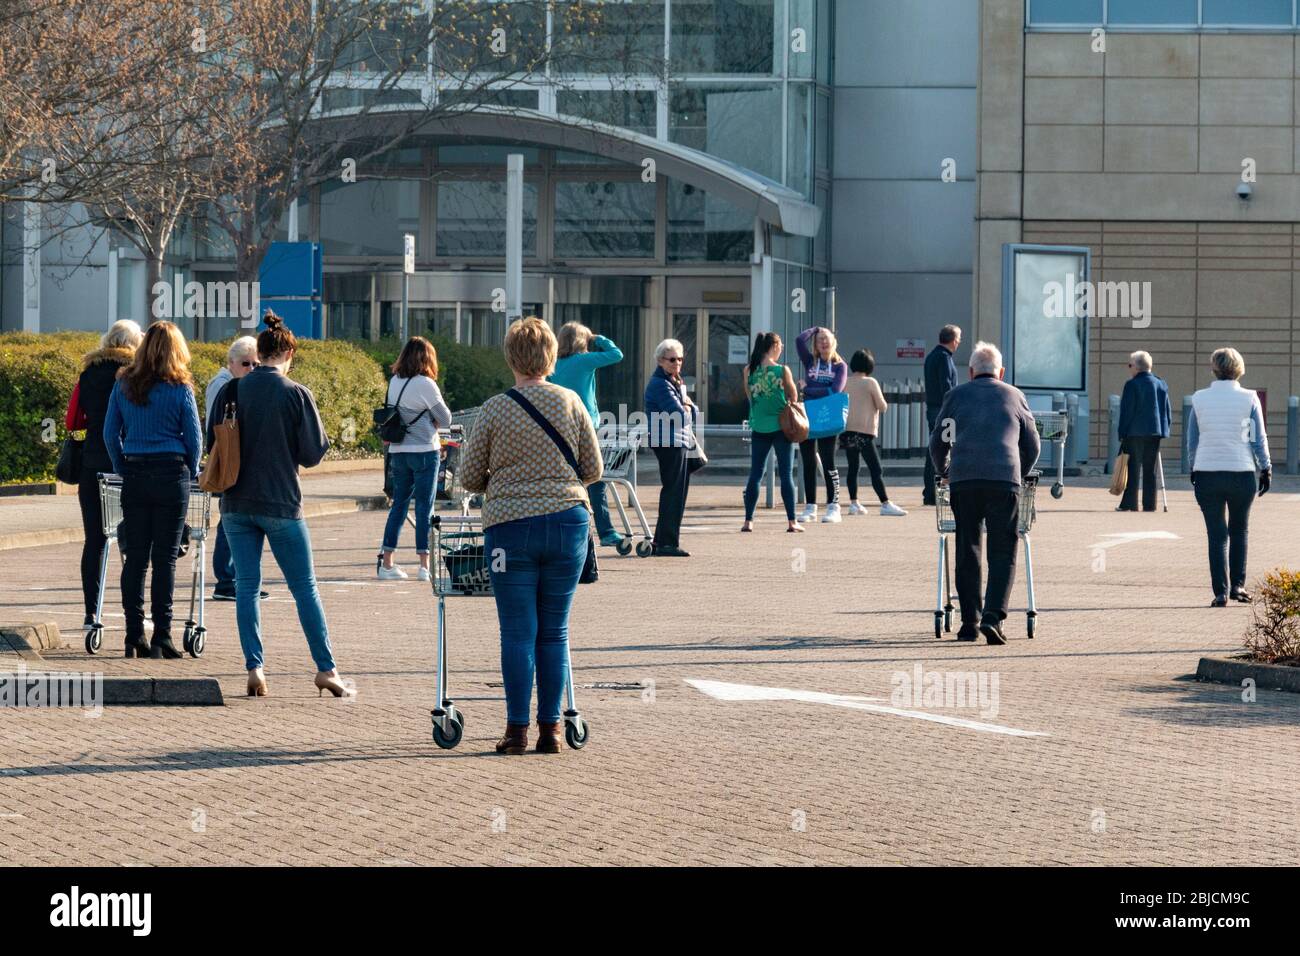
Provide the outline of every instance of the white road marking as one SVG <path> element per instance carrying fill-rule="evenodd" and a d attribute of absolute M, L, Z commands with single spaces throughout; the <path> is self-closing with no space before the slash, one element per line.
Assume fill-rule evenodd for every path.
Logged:
<path fill-rule="evenodd" d="M 1143 540 L 1180 540 L 1180 536 L 1166 531 L 1144 531 L 1140 532 L 1111 533 L 1100 535 L 1101 538 L 1106 538 L 1114 540 L 1095 542 L 1089 546 L 1091 550 L 1097 551 Z"/>
<path fill-rule="evenodd" d="M 941 714 L 902 709 L 870 702 L 883 699 L 791 689 L 755 686 L 706 680 L 686 679 L 686 683 L 714 698 L 726 701 L 752 701 L 791 700 L 824 704 L 933 722 L 965 729 L 1023 737 L 1043 737 L 1051 735 L 1043 732 L 1030 731 Z"/>

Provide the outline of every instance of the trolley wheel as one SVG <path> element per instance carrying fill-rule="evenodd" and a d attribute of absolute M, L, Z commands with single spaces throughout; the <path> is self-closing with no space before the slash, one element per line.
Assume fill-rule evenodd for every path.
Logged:
<path fill-rule="evenodd" d="M 1035 617 L 1027 617 L 1027 635 L 1028 639 L 1033 639 L 1035 636 Z"/>
<path fill-rule="evenodd" d="M 651 556 L 653 552 L 653 542 L 649 540 L 642 540 L 637 543 L 635 548 L 637 556 L 642 558 L 646 558 Z"/>
<path fill-rule="evenodd" d="M 630 539 L 625 537 L 626 538 L 621 539 L 616 548 L 617 553 L 621 556 L 627 556 L 633 551 L 633 544 Z"/>
<path fill-rule="evenodd" d="M 444 733 L 437 721 L 433 721 L 432 732 L 434 743 L 442 749 L 451 749 L 456 747 L 462 739 L 463 733 L 463 725 L 460 721 L 453 719 L 448 722 L 450 729 L 448 733 Z"/>
<path fill-rule="evenodd" d="M 187 626 L 185 639 L 184 650 L 189 653 L 191 657 L 197 659 L 203 655 L 205 647 L 205 629 L 196 627 L 192 629 Z"/>
<path fill-rule="evenodd" d="M 936 639 L 941 639 L 943 632 L 943 612 L 939 611 L 935 611 L 934 628 L 934 635 Z"/>
<path fill-rule="evenodd" d="M 589 740 L 589 727 L 581 717 L 577 717 L 570 721 L 566 720 L 565 725 L 565 739 L 569 747 L 576 750 L 582 749 Z"/>
<path fill-rule="evenodd" d="M 1058 482 L 1052 485 L 1051 490 L 1051 494 L 1054 499 L 1062 499 L 1064 488 L 1062 483 Z"/>
<path fill-rule="evenodd" d="M 102 625 L 96 624 L 87 631 L 85 639 L 85 648 L 88 654 L 93 655 L 97 654 L 102 646 Z"/>

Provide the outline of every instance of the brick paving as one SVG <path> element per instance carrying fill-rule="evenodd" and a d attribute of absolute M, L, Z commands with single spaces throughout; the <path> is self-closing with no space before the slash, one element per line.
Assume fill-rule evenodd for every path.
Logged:
<path fill-rule="evenodd" d="M 341 670 L 360 690 L 352 702 L 318 697 L 294 610 L 272 561 L 265 570 L 273 596 L 264 606 L 271 698 L 247 700 L 231 604 L 209 604 L 209 652 L 200 662 L 127 661 L 112 655 L 121 642 L 121 617 L 111 618 L 105 654 L 91 660 L 79 646 L 78 544 L 0 551 L 0 620 L 54 620 L 73 631 L 68 650 L 44 652 L 50 667 L 142 674 L 215 675 L 228 698 L 225 708 L 112 708 L 96 720 L 68 711 L 0 710 L 0 864 L 942 864 L 1291 864 L 1297 856 L 1300 696 L 1264 691 L 1247 704 L 1238 688 L 1188 682 L 1200 655 L 1235 651 L 1249 609 L 1210 610 L 1202 524 L 1187 490 L 1173 490 L 1168 515 L 1118 515 L 1104 490 L 1072 486 L 1061 501 L 1044 500 L 1033 540 L 1035 580 L 1042 614 L 1036 641 L 1025 640 L 1023 558 L 1006 648 L 938 642 L 931 636 L 936 547 L 932 518 L 914 485 L 896 491 L 910 518 L 864 517 L 787 536 L 778 517 L 762 511 L 757 534 L 741 536 L 736 488 L 694 488 L 684 543 L 696 556 L 688 561 L 603 557 L 601 583 L 580 589 L 572 621 L 577 682 L 645 685 L 646 689 L 579 689 L 593 739 L 583 752 L 504 758 L 490 752 L 504 720 L 500 695 L 495 610 L 490 597 L 449 601 L 452 690 L 467 718 L 465 739 L 456 751 L 439 751 L 430 738 L 434 603 L 426 585 L 373 580 L 373 555 L 385 515 L 373 512 L 319 517 L 311 523 L 319 576 Z M 715 700 L 684 682 L 693 679 L 871 697 L 889 706 L 894 674 L 926 670 L 996 672 L 1000 690 L 996 717 L 953 707 L 928 711 L 1049 734 L 1015 737 L 821 703 Z M 1296 561 L 1299 497 L 1284 486 L 1257 504 L 1251 541 L 1251 571 Z M 1164 531 L 1179 536 L 1112 544 L 1099 571 L 1094 545 L 1133 531 Z"/>

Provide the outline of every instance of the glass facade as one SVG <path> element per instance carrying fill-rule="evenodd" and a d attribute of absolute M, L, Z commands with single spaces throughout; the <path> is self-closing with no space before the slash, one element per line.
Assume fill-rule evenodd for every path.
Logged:
<path fill-rule="evenodd" d="M 1028 0 L 1027 24 L 1031 27 L 1049 28 L 1096 27 L 1127 29 L 1149 28 L 1190 30 L 1235 28 L 1272 30 L 1296 28 L 1296 4 L 1291 0 Z"/>
<path fill-rule="evenodd" d="M 506 242 L 506 189 L 504 179 L 465 181 L 441 181 L 437 183 L 436 220 L 436 255 L 440 257 L 504 257 Z M 525 182 L 523 250 L 526 257 L 537 257 L 538 190 L 535 184 Z"/>

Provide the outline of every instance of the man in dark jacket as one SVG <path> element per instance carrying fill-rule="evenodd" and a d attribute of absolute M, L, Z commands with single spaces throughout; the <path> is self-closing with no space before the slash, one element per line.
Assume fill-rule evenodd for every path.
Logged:
<path fill-rule="evenodd" d="M 1152 358 L 1145 350 L 1131 354 L 1128 364 L 1130 378 L 1123 389 L 1118 427 L 1121 450 L 1129 454 L 1129 467 L 1126 487 L 1117 511 L 1137 511 L 1139 472 L 1141 476 L 1142 510 L 1156 511 L 1156 490 L 1155 471 L 1161 440 L 1170 435 L 1171 411 L 1167 384 L 1152 373 Z"/>
<path fill-rule="evenodd" d="M 653 555 L 657 557 L 690 557 L 689 553 L 680 547 L 680 530 L 688 495 L 691 474 L 704 464 L 698 454 L 694 429 L 698 419 L 698 409 L 690 398 L 680 374 L 684 360 L 684 346 L 676 339 L 665 339 L 657 346 L 655 354 L 658 367 L 648 380 L 644 395 L 645 412 L 649 423 L 650 445 L 658 461 L 661 483 L 658 513 L 653 541 Z"/>
<path fill-rule="evenodd" d="M 1006 644 L 1000 624 L 1007 616 L 1017 557 L 1019 508 L 1022 479 L 1030 473 L 1040 454 L 1040 441 L 1028 403 L 1020 391 L 1002 381 L 1004 370 L 1000 351 L 989 343 L 976 343 L 970 358 L 970 381 L 948 393 L 931 436 L 930 452 L 938 477 L 948 482 L 955 526 L 956 580 L 962 622 L 957 640 L 976 640 L 976 619 L 982 614 L 978 628 L 990 645 Z M 982 605 L 980 599 L 981 569 L 981 521 L 988 531 L 988 581 Z"/>
<path fill-rule="evenodd" d="M 961 329 L 954 325 L 945 325 L 939 333 L 939 343 L 927 356 L 924 363 L 924 377 L 928 433 L 932 435 L 938 415 L 947 394 L 957 386 L 957 373 L 953 358 L 961 340 Z M 935 474 L 932 459 L 927 455 L 925 460 L 924 477 L 923 504 L 933 506 L 935 502 Z"/>

